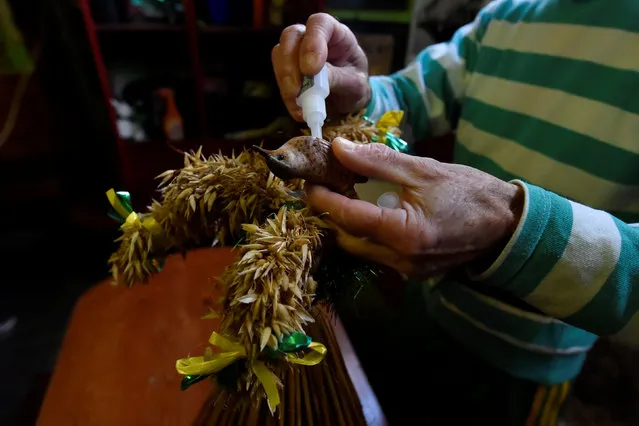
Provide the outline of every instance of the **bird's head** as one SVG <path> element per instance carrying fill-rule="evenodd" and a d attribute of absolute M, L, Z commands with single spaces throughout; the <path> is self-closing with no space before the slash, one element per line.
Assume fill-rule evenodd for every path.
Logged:
<path fill-rule="evenodd" d="M 305 156 L 293 149 L 288 149 L 286 144 L 276 150 L 268 150 L 257 146 L 253 146 L 253 150 L 259 153 L 264 157 L 268 167 L 274 175 L 281 179 L 286 180 L 301 177 L 300 174 L 303 174 L 304 167 L 306 167 Z"/>

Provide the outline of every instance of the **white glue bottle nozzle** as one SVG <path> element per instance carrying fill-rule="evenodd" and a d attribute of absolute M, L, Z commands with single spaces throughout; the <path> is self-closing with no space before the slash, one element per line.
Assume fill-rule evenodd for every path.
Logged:
<path fill-rule="evenodd" d="M 329 89 L 327 68 L 325 64 L 317 75 L 310 77 L 304 77 L 300 93 L 297 98 L 297 104 L 302 108 L 303 118 L 310 129 L 312 137 L 322 138 L 322 127 L 326 118 L 326 99 L 329 94 Z"/>

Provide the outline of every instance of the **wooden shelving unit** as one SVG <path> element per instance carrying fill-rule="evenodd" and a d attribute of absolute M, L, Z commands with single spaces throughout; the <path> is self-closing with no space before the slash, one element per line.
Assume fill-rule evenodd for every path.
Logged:
<path fill-rule="evenodd" d="M 91 0 L 77 0 L 81 8 L 83 20 L 100 84 L 102 97 L 107 109 L 120 162 L 120 184 L 122 188 L 138 194 L 146 201 L 152 193 L 156 184 L 153 178 L 166 169 L 180 167 L 183 160 L 176 150 L 187 151 L 202 146 L 205 152 L 224 152 L 239 151 L 248 144 L 259 142 L 276 144 L 282 141 L 236 141 L 223 139 L 226 132 L 266 126 L 278 116 L 287 114 L 276 86 L 270 59 L 272 47 L 278 43 L 282 26 L 269 26 L 266 21 L 268 0 L 253 0 L 253 19 L 237 25 L 222 26 L 209 24 L 214 20 L 206 19 L 201 0 L 182 0 L 184 14 L 177 25 L 150 23 L 118 23 L 96 22 L 91 9 Z M 173 73 L 180 78 L 180 89 L 176 91 L 176 100 L 185 125 L 185 140 L 170 145 L 160 136 L 154 135 L 144 142 L 134 142 L 118 137 L 115 109 L 110 105 L 115 93 L 113 78 L 118 68 L 132 63 L 150 72 Z M 409 11 L 342 11 L 335 15 L 358 33 L 384 33 L 394 36 L 393 69 L 403 66 L 404 48 L 408 35 L 408 25 L 404 22 Z M 304 16 L 288 18 L 291 22 L 284 23 L 302 22 L 312 13 L 324 10 L 325 0 L 288 0 L 294 6 L 295 14 L 302 5 Z M 270 82 L 272 95 L 267 99 L 243 97 L 242 85 L 247 81 Z M 227 83 L 227 92 L 219 89 L 220 82 Z"/>
<path fill-rule="evenodd" d="M 155 183 L 152 178 L 167 168 L 179 167 L 183 159 L 175 150 L 187 151 L 201 146 L 208 152 L 239 150 L 245 145 L 256 141 L 226 141 L 220 133 L 220 128 L 228 124 L 228 109 L 233 108 L 206 91 L 208 78 L 213 80 L 234 79 L 235 87 L 244 80 L 269 80 L 274 83 L 270 61 L 270 50 L 277 42 L 282 28 L 267 26 L 264 17 L 264 0 L 253 0 L 255 8 L 253 22 L 235 26 L 220 26 L 204 24 L 195 0 L 182 0 L 184 20 L 178 25 L 148 23 L 104 23 L 95 21 L 91 8 L 91 0 L 79 0 L 86 31 L 101 87 L 102 96 L 107 107 L 121 166 L 121 185 L 132 192 L 146 192 L 154 187 Z M 185 123 L 185 140 L 169 145 L 165 139 L 135 142 L 119 138 L 116 125 L 116 113 L 111 104 L 114 94 L 110 64 L 115 61 L 119 63 L 137 62 L 150 69 L 161 70 L 165 67 L 181 66 L 191 88 L 181 94 L 188 99 L 186 110 L 180 112 Z M 281 102 L 278 97 L 266 108 L 260 104 L 257 108 L 267 114 L 273 114 Z M 316 5 L 316 11 L 322 10 L 322 0 L 305 0 Z M 236 114 L 250 114 L 254 111 L 239 110 Z M 220 68 L 222 76 L 209 75 Z"/>

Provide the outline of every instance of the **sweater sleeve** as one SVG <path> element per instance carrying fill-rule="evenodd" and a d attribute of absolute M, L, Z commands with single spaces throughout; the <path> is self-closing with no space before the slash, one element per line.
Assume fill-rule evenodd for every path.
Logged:
<path fill-rule="evenodd" d="M 466 84 L 469 76 L 472 72 L 479 52 L 481 40 L 486 30 L 494 10 L 502 2 L 496 1 L 483 8 L 473 22 L 459 28 L 449 42 L 434 44 L 421 51 L 407 67 L 389 76 L 375 76 L 369 79 L 373 95 L 366 109 L 367 115 L 375 121 L 386 111 L 402 109 L 412 129 L 415 140 L 421 140 L 431 137 L 442 135 L 456 128 L 459 117 L 460 106 L 465 94 Z"/>
<path fill-rule="evenodd" d="M 639 230 L 635 225 L 627 224 L 607 213 L 569 200 L 538 187 L 517 180 L 513 182 L 523 187 L 526 194 L 523 214 L 516 231 L 499 257 L 489 269 L 473 278 L 509 291 L 545 313 L 573 325 L 599 335 L 609 336 L 630 346 L 639 347 Z"/>

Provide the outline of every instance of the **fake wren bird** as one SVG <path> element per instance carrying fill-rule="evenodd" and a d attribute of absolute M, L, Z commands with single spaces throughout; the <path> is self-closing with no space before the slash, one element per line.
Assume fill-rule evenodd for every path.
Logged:
<path fill-rule="evenodd" d="M 355 183 L 365 183 L 368 179 L 351 171 L 342 165 L 333 154 L 330 142 L 310 136 L 299 136 L 291 139 L 276 150 L 267 150 L 256 146 L 252 147 L 264 157 L 268 167 L 274 175 L 283 180 L 287 180 L 295 178 L 300 178 L 310 183 L 322 185 L 349 198 L 358 198 L 354 188 Z"/>

